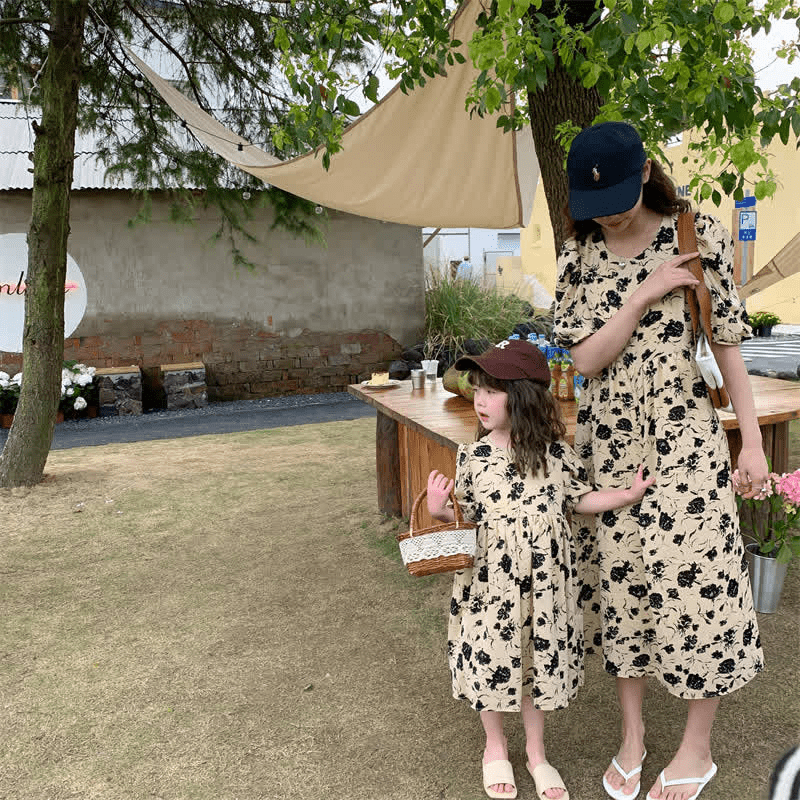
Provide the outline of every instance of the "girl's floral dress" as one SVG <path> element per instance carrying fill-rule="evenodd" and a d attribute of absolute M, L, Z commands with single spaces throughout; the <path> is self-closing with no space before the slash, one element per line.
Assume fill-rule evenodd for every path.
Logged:
<path fill-rule="evenodd" d="M 519 711 L 523 695 L 531 695 L 534 706 L 546 710 L 567 706 L 583 680 L 583 630 L 578 606 L 575 550 L 566 514 L 582 495 L 593 489 L 586 482 L 585 470 L 573 450 L 564 442 L 551 443 L 547 457 L 547 478 L 542 473 L 519 477 L 509 450 L 496 447 L 485 438 L 478 442 L 461 445 L 458 452 L 455 494 L 465 518 L 478 523 L 475 566 L 455 574 L 449 621 L 448 648 L 454 697 L 466 699 L 475 710 Z"/>
<path fill-rule="evenodd" d="M 598 377 L 588 380 L 580 399 L 575 446 L 596 488 L 623 487 L 641 462 L 658 480 L 640 504 L 604 513 L 594 519 L 580 517 L 579 541 L 586 621 L 591 610 L 600 614 L 597 630 L 587 629 L 587 639 L 602 648 L 606 671 L 621 677 L 656 676 L 672 694 L 691 700 L 729 693 L 751 680 L 764 664 L 740 535 L 726 436 L 696 369 L 688 307 L 681 287 L 651 305 L 641 318 L 624 350 Z M 601 329 L 658 264 L 678 254 L 676 218 L 666 216 L 651 246 L 634 258 L 620 258 L 607 249 L 601 231 L 581 244 L 573 238 L 565 243 L 559 258 L 555 336 L 559 345 L 568 348 Z M 731 237 L 717 219 L 699 213 L 696 217 L 698 248 L 711 298 L 714 341 L 735 346 L 750 334 L 733 280 Z"/>

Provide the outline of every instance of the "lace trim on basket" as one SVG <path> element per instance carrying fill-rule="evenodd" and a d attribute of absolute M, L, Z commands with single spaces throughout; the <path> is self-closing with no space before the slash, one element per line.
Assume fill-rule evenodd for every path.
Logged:
<path fill-rule="evenodd" d="M 407 538 L 399 543 L 401 554 L 404 564 L 433 559 L 444 556 L 463 554 L 474 556 L 476 545 L 476 533 L 474 528 L 462 528 L 464 529 L 447 530 Z"/>

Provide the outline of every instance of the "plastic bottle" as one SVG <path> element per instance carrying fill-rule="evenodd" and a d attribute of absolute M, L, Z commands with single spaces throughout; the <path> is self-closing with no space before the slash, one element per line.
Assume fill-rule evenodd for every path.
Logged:
<path fill-rule="evenodd" d="M 574 398 L 576 402 L 579 402 L 584 382 L 584 378 L 581 374 L 576 371 L 574 374 L 573 387 L 574 385 Z"/>
<path fill-rule="evenodd" d="M 553 359 L 548 362 L 551 374 L 550 391 L 554 397 L 558 397 L 559 385 L 561 377 L 561 363 Z"/>
<path fill-rule="evenodd" d="M 560 373 L 558 387 L 558 398 L 561 400 L 568 400 L 573 398 L 573 386 L 572 382 L 574 373 L 574 369 L 568 361 L 564 360 L 560 362 Z"/>

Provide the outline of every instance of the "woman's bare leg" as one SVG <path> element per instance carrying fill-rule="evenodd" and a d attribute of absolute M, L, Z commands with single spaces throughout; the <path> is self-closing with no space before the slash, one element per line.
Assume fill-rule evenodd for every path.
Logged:
<path fill-rule="evenodd" d="M 616 678 L 616 686 L 622 717 L 622 742 L 616 757 L 623 770 L 629 772 L 641 763 L 644 751 L 644 725 L 642 715 L 642 706 L 647 678 Z M 640 779 L 639 774 L 633 776 L 626 782 L 623 777 L 612 764 L 604 774 L 612 788 L 619 789 L 624 786 L 623 793 L 631 794 Z"/>
<path fill-rule="evenodd" d="M 710 770 L 712 763 L 710 743 L 712 728 L 720 697 L 688 701 L 687 721 L 681 743 L 674 757 L 664 770 L 666 781 L 682 778 L 701 777 Z M 693 795 L 697 788 L 698 784 L 688 784 L 669 787 L 662 793 L 661 780 L 657 779 L 647 795 L 655 800 L 685 800 Z"/>

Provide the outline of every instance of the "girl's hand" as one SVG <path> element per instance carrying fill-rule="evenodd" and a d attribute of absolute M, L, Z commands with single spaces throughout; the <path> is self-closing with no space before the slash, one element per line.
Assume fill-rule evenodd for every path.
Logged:
<path fill-rule="evenodd" d="M 698 251 L 677 256 L 660 264 L 641 284 L 634 294 L 646 307 L 657 301 L 678 287 L 697 285 L 699 282 L 684 264 L 698 256 Z"/>
<path fill-rule="evenodd" d="M 737 461 L 737 468 L 733 474 L 734 489 L 736 493 L 747 499 L 759 499 L 764 496 L 763 491 L 769 475 L 769 469 L 762 447 L 751 447 L 741 449 Z"/>
<path fill-rule="evenodd" d="M 643 497 L 647 489 L 656 483 L 656 476 L 654 475 L 646 479 L 643 477 L 644 465 L 640 464 L 632 484 L 628 491 L 633 497 L 631 502 L 635 503 Z"/>
<path fill-rule="evenodd" d="M 435 470 L 429 474 L 427 486 L 427 501 L 429 514 L 436 519 L 449 518 L 453 510 L 447 507 L 447 503 L 450 495 L 454 487 L 454 480 Z"/>

